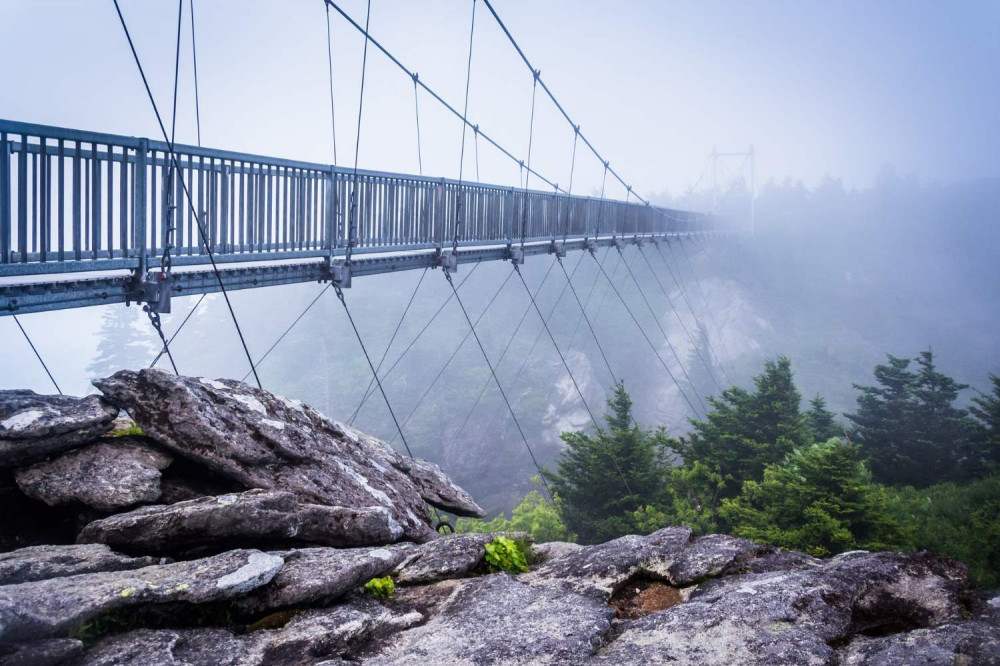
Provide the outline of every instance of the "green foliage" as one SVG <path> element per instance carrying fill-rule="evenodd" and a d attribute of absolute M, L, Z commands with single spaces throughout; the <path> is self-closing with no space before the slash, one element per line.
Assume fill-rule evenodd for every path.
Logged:
<path fill-rule="evenodd" d="M 965 411 L 953 406 L 959 392 L 968 387 L 937 371 L 931 350 L 919 354 L 916 372 L 909 370 L 910 360 L 888 355 L 888 364 L 875 366 L 874 373 L 877 386 L 855 386 L 859 391 L 857 412 L 846 416 L 853 424 L 852 438 L 861 446 L 876 479 L 882 483 L 910 485 L 923 488 L 943 479 L 957 479 L 965 473 L 977 473 L 975 466 L 966 463 L 976 458 L 970 437 L 973 427 Z"/>
<path fill-rule="evenodd" d="M 113 432 L 111 437 L 140 436 L 145 436 L 145 432 L 136 424 L 133 421 L 130 426 Z"/>
<path fill-rule="evenodd" d="M 552 489 L 562 500 L 562 517 L 568 530 L 575 532 L 583 543 L 597 543 L 636 531 L 632 513 L 640 506 L 654 504 L 663 491 L 664 481 L 669 469 L 665 462 L 665 445 L 667 441 L 664 429 L 644 430 L 633 422 L 631 398 L 620 382 L 607 402 L 610 410 L 606 417 L 607 428 L 599 428 L 592 436 L 582 432 L 562 432 L 561 437 L 566 446 L 559 459 L 557 472 L 543 472 Z"/>
<path fill-rule="evenodd" d="M 794 450 L 783 462 L 766 466 L 762 481 L 747 480 L 737 498 L 723 500 L 719 513 L 733 528 L 733 534 L 757 541 L 803 551 L 822 556 L 859 548 L 875 550 L 899 547 L 901 540 L 900 528 L 888 511 L 884 489 L 872 482 L 871 475 L 859 457 L 858 447 L 835 439 Z"/>
<path fill-rule="evenodd" d="M 510 520 L 503 513 L 489 521 L 475 519 L 461 518 L 456 521 L 456 532 L 488 533 L 520 531 L 531 535 L 537 543 L 556 541 L 575 541 L 576 536 L 568 531 L 560 513 L 562 502 L 558 494 L 554 495 L 553 501 L 549 502 L 538 489 L 529 492 L 512 512 Z M 536 476 L 531 479 L 534 484 L 540 484 L 540 478 Z"/>
<path fill-rule="evenodd" d="M 365 591 L 373 597 L 377 599 L 386 599 L 392 597 L 395 591 L 395 585 L 393 579 L 389 576 L 374 578 L 368 581 L 364 586 Z"/>
<path fill-rule="evenodd" d="M 755 389 L 752 393 L 738 387 L 732 387 L 723 391 L 720 397 L 708 398 L 713 408 L 704 421 L 692 421 L 693 431 L 690 435 L 671 442 L 670 446 L 688 463 L 699 461 L 722 477 L 725 485 L 721 496 L 732 497 L 738 494 L 744 480 L 761 478 L 765 466 L 779 461 L 795 448 L 809 443 L 812 439 L 807 417 L 799 409 L 801 397 L 794 384 L 790 362 L 786 357 L 766 361 L 764 371 L 754 378 Z"/>
<path fill-rule="evenodd" d="M 809 424 L 813 434 L 813 440 L 822 442 L 832 438 L 839 438 L 843 436 L 843 428 L 835 419 L 834 414 L 827 409 L 825 400 L 818 392 L 810 401 L 810 408 L 807 413 Z"/>
<path fill-rule="evenodd" d="M 528 571 L 528 547 L 526 543 L 517 541 L 503 536 L 498 536 L 490 543 L 485 544 L 485 561 L 490 572 L 493 573 L 503 571 L 511 574 L 524 573 Z"/>
<path fill-rule="evenodd" d="M 989 588 L 1000 586 L 1000 476 L 994 476 L 962 485 L 948 481 L 921 489 L 906 487 L 889 489 L 889 506 L 897 521 L 910 525 L 905 544 L 908 548 L 926 550 L 954 557 L 968 565 L 970 579 L 973 584 Z"/>

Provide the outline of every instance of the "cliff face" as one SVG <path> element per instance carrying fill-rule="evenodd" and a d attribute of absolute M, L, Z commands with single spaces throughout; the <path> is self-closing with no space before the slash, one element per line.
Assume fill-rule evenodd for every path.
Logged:
<path fill-rule="evenodd" d="M 496 535 L 463 534 L 438 537 L 431 526 L 429 505 L 466 516 L 482 513 L 474 500 L 431 463 L 401 457 L 382 442 L 334 422 L 306 406 L 235 382 L 174 377 L 157 371 L 122 372 L 96 383 L 104 396 L 79 399 L 0 391 L 0 611 L 0 664 L 176 664 L 465 663 L 896 664 L 1000 664 L 1000 599 L 970 592 L 962 564 L 926 553 L 847 553 L 825 561 L 723 535 L 693 538 L 689 528 L 677 527 L 597 545 L 543 544 L 530 547 L 533 560 L 526 574 L 491 573 L 483 558 Z M 110 437 L 118 410 L 125 408 L 144 433 Z M 379 600 L 362 590 L 366 581 L 392 576 L 397 592 Z"/>

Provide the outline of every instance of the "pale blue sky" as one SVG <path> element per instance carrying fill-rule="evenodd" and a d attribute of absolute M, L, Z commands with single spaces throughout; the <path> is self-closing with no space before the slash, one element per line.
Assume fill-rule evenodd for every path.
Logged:
<path fill-rule="evenodd" d="M 712 144 L 728 151 L 757 144 L 761 180 L 790 176 L 814 185 L 826 173 L 864 187 L 886 163 L 931 182 L 1000 175 L 1000 3 L 992 0 L 844 2 L 608 2 L 497 0 L 495 6 L 557 95 L 602 152 L 642 194 L 686 188 L 698 178 Z M 196 0 L 204 143 L 209 146 L 332 162 L 322 0 Z M 155 135 L 155 125 L 110 0 L 1 0 L 0 117 L 147 136 Z M 371 32 L 455 106 L 461 106 L 471 0 L 373 0 Z M 469 116 L 516 154 L 526 154 L 531 78 L 480 1 L 475 39 Z M 379 53 L 370 53 L 360 158 L 363 168 L 416 172 L 412 84 Z M 162 109 L 169 108 L 176 9 L 174 0 L 120 0 Z M 341 18 L 332 12 L 340 161 L 349 163 L 354 143 L 362 38 Z M 547 101 L 539 100 L 533 162 L 539 171 L 564 185 L 568 180 L 572 133 Z M 425 171 L 457 176 L 460 126 L 424 95 L 421 99 Z M 180 140 L 194 141 L 190 56 L 185 23 L 180 101 Z M 518 169 L 481 145 L 482 180 L 514 183 Z M 578 192 L 598 187 L 601 167 L 581 153 L 576 178 Z M 342 0 L 345 9 L 363 23 L 364 0 Z M 470 151 L 466 175 L 475 172 Z"/>

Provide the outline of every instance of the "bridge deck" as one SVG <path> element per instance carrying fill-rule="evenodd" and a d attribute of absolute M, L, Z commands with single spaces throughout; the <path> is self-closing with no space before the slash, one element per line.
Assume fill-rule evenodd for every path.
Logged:
<path fill-rule="evenodd" d="M 132 272 L 157 268 L 171 222 L 174 229 L 172 254 L 178 295 L 219 291 L 193 212 L 197 212 L 227 289 L 242 289 L 319 280 L 331 262 L 346 253 L 353 172 L 341 167 L 183 145 L 174 146 L 182 177 L 174 179 L 176 206 L 170 218 L 167 143 L 153 140 L 0 120 L 0 315 L 124 302 L 124 286 Z M 669 236 L 720 230 L 717 221 L 705 215 L 618 201 L 419 176 L 358 170 L 355 212 L 356 228 L 352 274 L 356 276 L 433 266 L 437 249 L 450 246 L 460 216 L 459 262 L 506 259 L 506 245 L 528 238 L 527 254 L 549 252 L 551 239 L 567 239 L 567 249 L 582 249 L 588 236 L 608 245 L 612 236 Z"/>

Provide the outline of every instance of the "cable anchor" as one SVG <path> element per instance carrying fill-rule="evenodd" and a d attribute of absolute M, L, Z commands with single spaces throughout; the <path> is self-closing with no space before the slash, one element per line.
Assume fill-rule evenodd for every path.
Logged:
<path fill-rule="evenodd" d="M 512 244 L 508 244 L 504 254 L 504 259 L 510 261 L 516 267 L 524 263 L 524 251 L 523 246 L 515 246 Z"/>
<path fill-rule="evenodd" d="M 441 248 L 436 248 L 435 263 L 435 267 L 440 267 L 450 281 L 450 274 L 458 271 L 458 258 L 457 249 L 453 248 L 451 252 L 444 253 Z"/>
<path fill-rule="evenodd" d="M 557 242 L 554 238 L 551 242 L 549 250 L 549 254 L 554 254 L 558 260 L 566 256 L 566 250 L 564 242 Z"/>

